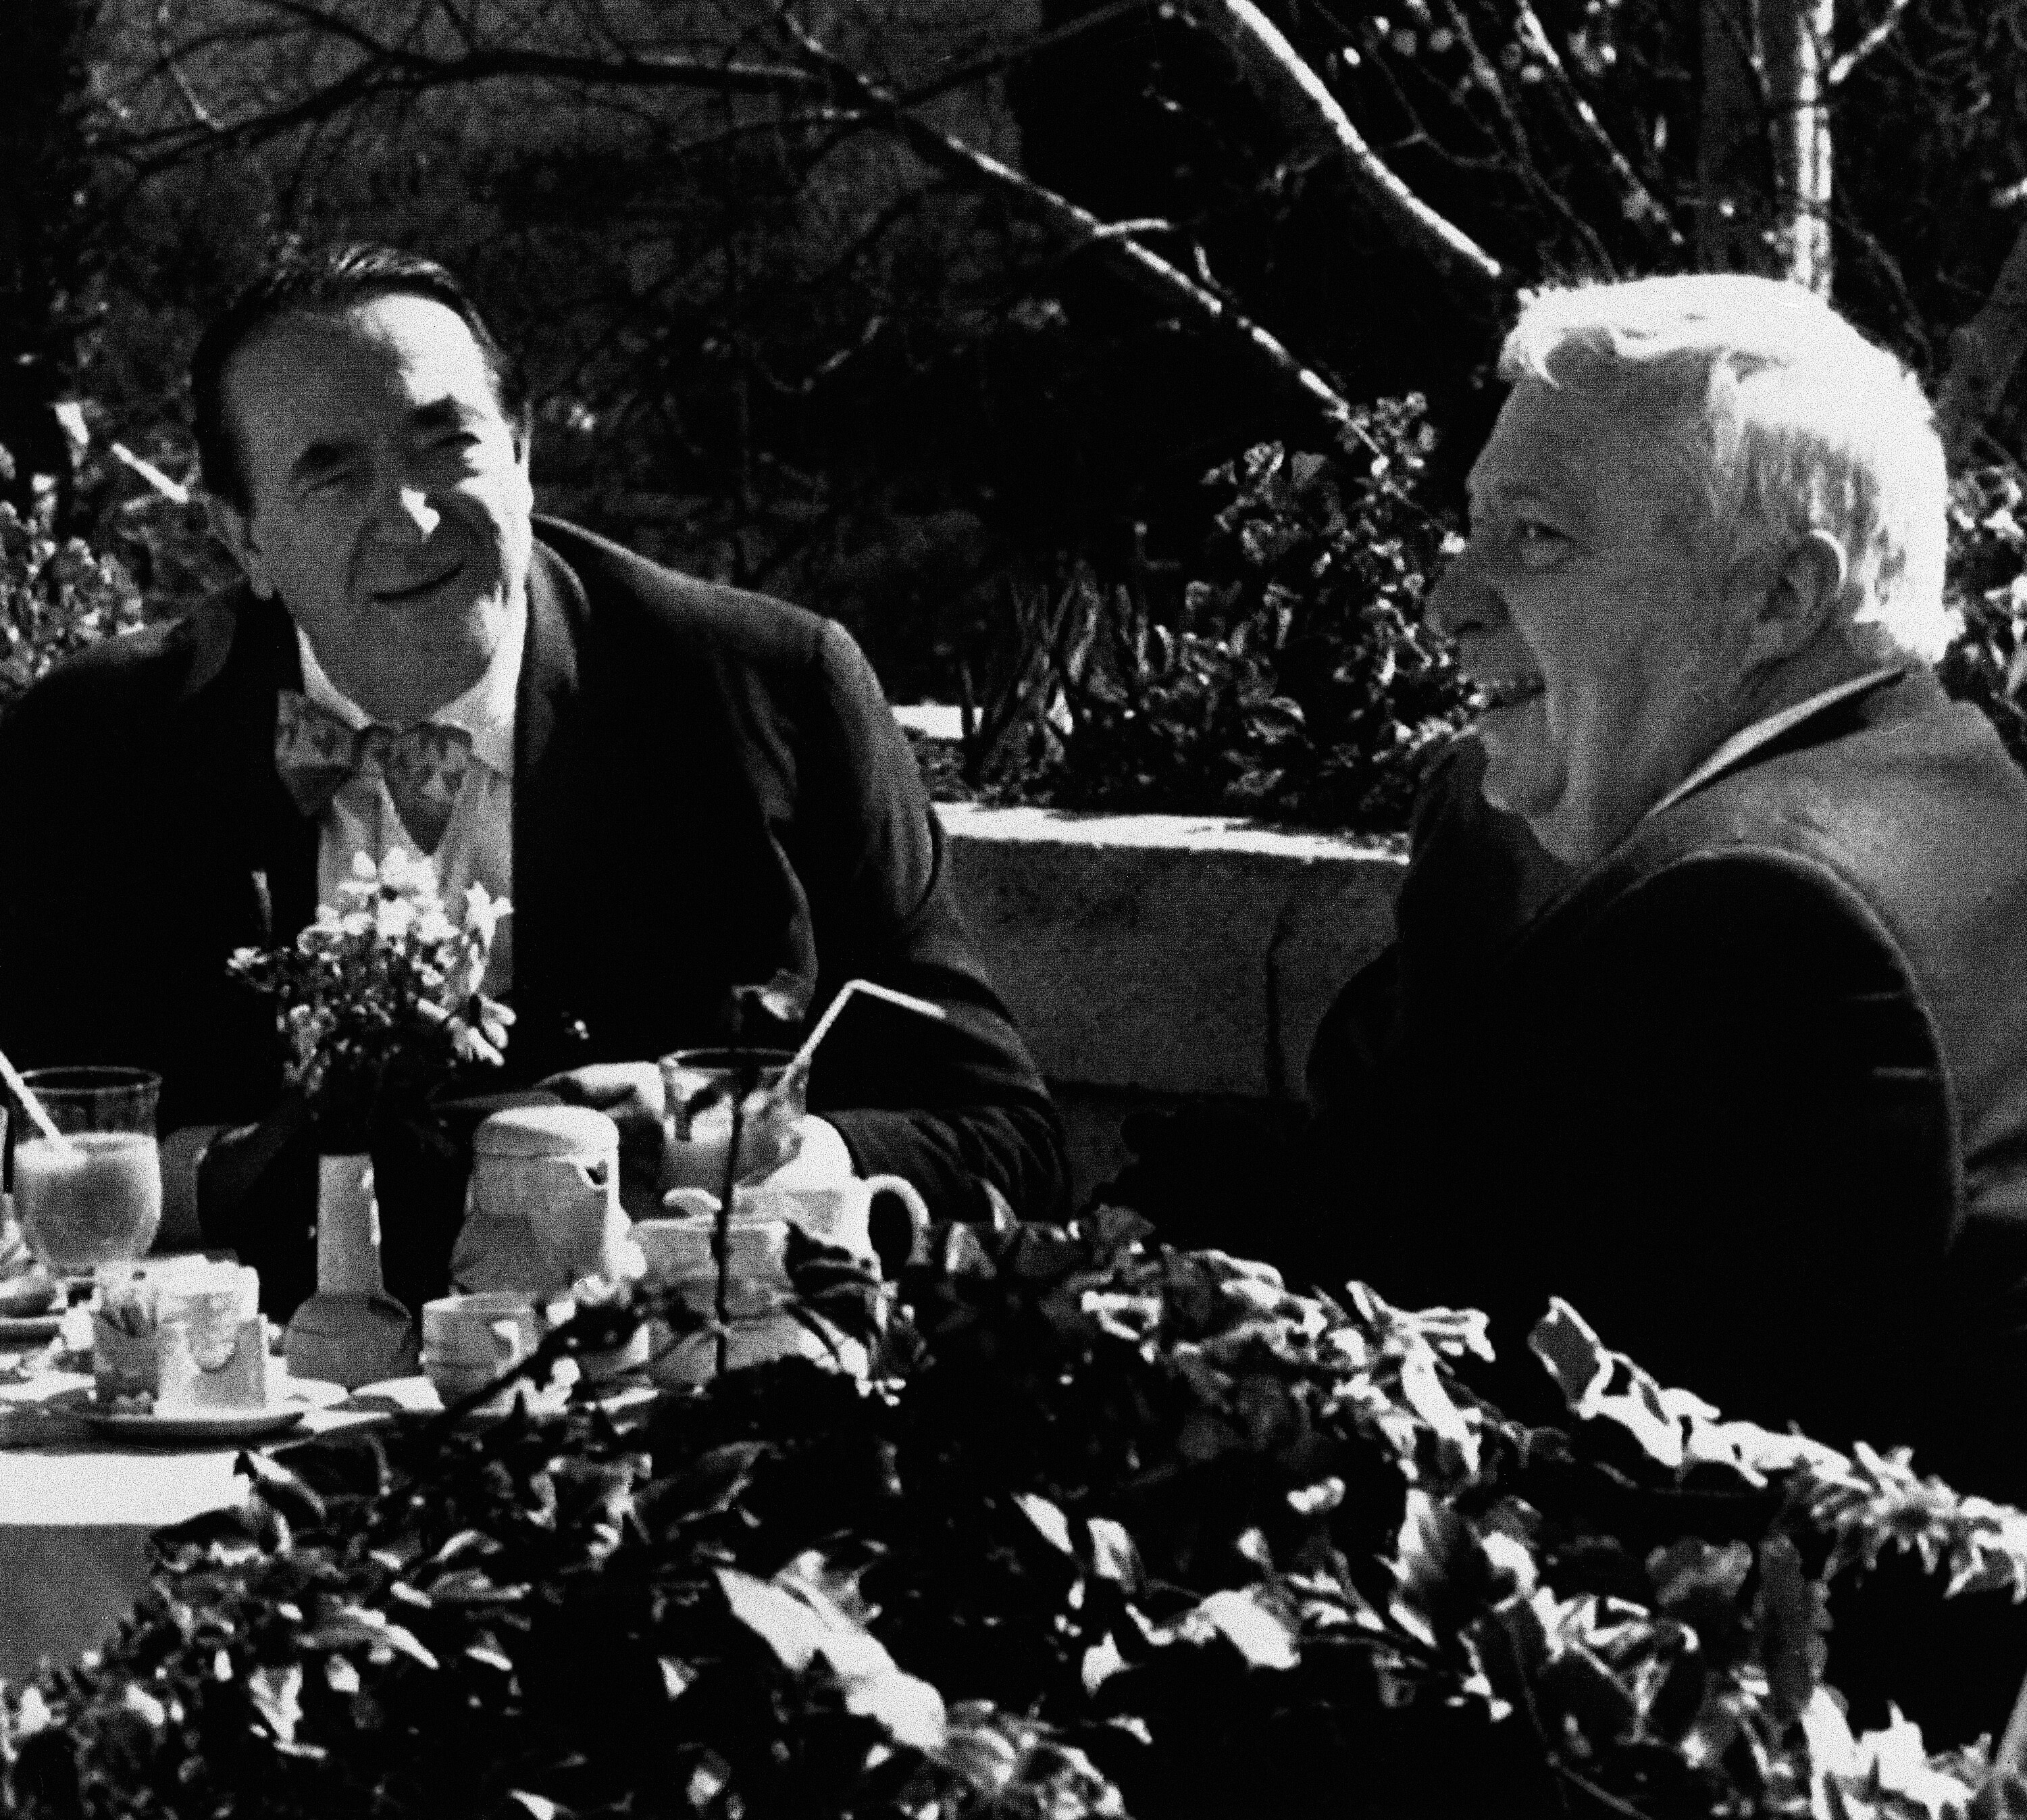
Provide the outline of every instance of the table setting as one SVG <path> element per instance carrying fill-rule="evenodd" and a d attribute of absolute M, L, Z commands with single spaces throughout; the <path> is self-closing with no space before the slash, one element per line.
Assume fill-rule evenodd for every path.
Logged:
<path fill-rule="evenodd" d="M 740 1045 L 674 1052 L 654 1068 L 662 1106 L 655 1211 L 635 1220 L 622 1207 L 620 1129 L 606 1113 L 538 1090 L 463 1096 L 454 1107 L 469 1132 L 470 1177 L 445 1293 L 412 1309 L 386 1292 L 370 1132 L 387 1116 L 411 1116 L 442 1083 L 499 1060 L 511 1015 L 478 993 L 493 930 L 508 908 L 475 893 L 453 919 L 426 875 L 396 860 L 360 867 L 349 891 L 286 952 L 236 956 L 234 970 L 271 1000 L 290 1053 L 286 1078 L 317 1137 L 316 1289 L 279 1324 L 261 1312 L 259 1273 L 227 1254 L 153 1250 L 164 1205 L 156 1076 L 138 1067 L 0 1068 L 14 1125 L 11 1195 L 0 1204 L 0 1679 L 88 1648 L 144 1587 L 149 1532 L 244 1504 L 253 1468 L 243 1456 L 372 1426 L 547 1419 L 571 1407 L 693 1394 L 728 1371 L 792 1357 L 862 1379 L 875 1367 L 892 1290 L 873 1233 L 876 1197 L 890 1197 L 905 1215 L 895 1267 L 921 1252 L 929 1208 L 899 1177 L 857 1179 L 798 1149 L 811 1059 L 840 1013 L 861 993 L 935 1018 L 940 1008 L 868 981 L 849 982 L 796 1052 Z"/>

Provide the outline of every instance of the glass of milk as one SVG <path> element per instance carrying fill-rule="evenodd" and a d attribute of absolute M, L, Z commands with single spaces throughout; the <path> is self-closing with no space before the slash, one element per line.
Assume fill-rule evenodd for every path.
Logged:
<path fill-rule="evenodd" d="M 31 1251 L 52 1274 L 81 1274 L 99 1263 L 138 1257 L 148 1251 L 161 1221 L 162 1189 L 155 1124 L 161 1077 L 144 1070 L 110 1067 L 76 1067 L 34 1070 L 24 1077 L 62 1137 L 52 1139 L 25 1115 L 17 1120 L 13 1184 L 16 1215 Z"/>

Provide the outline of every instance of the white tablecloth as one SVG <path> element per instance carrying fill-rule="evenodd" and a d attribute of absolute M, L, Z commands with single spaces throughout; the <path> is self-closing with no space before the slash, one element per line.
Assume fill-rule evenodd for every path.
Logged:
<path fill-rule="evenodd" d="M 17 1681 L 32 1673 L 42 1659 L 69 1663 L 109 1636 L 145 1588 L 150 1531 L 243 1501 L 248 1482 L 234 1470 L 248 1443 L 132 1445 L 100 1437 L 76 1419 L 54 1417 L 40 1406 L 90 1382 L 76 1373 L 39 1372 L 26 1382 L 0 1382 L 0 1679 Z M 351 1410 L 342 1407 L 310 1411 L 301 1426 L 257 1445 L 278 1447 L 318 1433 L 386 1419 L 386 1409 Z M 21 1355 L 0 1352 L 0 1378 L 18 1366 Z"/>

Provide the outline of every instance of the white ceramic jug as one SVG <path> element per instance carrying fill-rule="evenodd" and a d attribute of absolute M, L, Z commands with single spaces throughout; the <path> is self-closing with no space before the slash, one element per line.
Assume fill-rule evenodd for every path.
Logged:
<path fill-rule="evenodd" d="M 619 1200 L 618 1129 L 607 1115 L 588 1108 L 541 1105 L 503 1110 L 485 1120 L 476 1134 L 465 1221 L 452 1258 L 451 1280 L 464 1291 L 513 1290 L 530 1296 L 556 1295 L 583 1278 L 637 1272 L 640 1266 Z"/>

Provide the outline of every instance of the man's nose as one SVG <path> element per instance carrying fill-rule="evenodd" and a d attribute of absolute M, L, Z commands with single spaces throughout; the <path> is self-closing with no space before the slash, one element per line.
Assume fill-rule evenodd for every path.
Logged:
<path fill-rule="evenodd" d="M 426 540 L 440 524 L 441 515 L 426 489 L 399 482 L 385 490 L 376 518 L 381 535 L 393 542 L 417 542 Z"/>
<path fill-rule="evenodd" d="M 1431 623 L 1445 637 L 1455 641 L 1468 631 L 1482 627 L 1498 613 L 1497 598 L 1486 585 L 1478 541 L 1474 538 L 1452 559 L 1438 578 L 1427 598 L 1427 615 Z"/>

